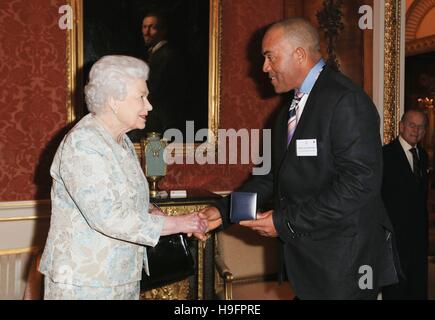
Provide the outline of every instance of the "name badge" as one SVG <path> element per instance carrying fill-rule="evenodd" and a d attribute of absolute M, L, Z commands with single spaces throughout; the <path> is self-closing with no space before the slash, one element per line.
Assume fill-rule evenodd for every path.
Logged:
<path fill-rule="evenodd" d="M 298 139 L 300 140 L 296 140 L 296 152 L 297 156 L 317 156 L 317 140 L 315 139 Z"/>

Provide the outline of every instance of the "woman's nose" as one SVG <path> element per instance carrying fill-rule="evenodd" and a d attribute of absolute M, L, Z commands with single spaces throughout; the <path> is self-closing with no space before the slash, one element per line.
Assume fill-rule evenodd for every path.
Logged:
<path fill-rule="evenodd" d="M 144 106 L 147 111 L 151 111 L 153 108 L 151 104 L 148 99 L 145 99 L 144 104 Z"/>

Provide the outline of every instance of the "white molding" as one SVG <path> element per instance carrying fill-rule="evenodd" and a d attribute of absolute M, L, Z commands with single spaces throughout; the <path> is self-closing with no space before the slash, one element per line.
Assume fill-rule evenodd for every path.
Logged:
<path fill-rule="evenodd" d="M 43 200 L 34 200 L 18 201 L 0 202 L 0 211 L 5 209 L 12 208 L 10 209 L 19 208 L 26 208 L 33 207 L 37 205 L 46 205 L 51 203 L 51 199 L 45 199 Z"/>
<path fill-rule="evenodd" d="M 13 218 L 23 218 L 36 219 L 40 218 L 45 217 L 50 214 L 51 206 L 51 202 L 48 198 L 47 200 L 40 200 L 18 201 L 4 202 L 0 202 L 0 222 L 6 219 Z"/>
<path fill-rule="evenodd" d="M 31 200 L 29 201 L 22 201 L 0 202 L 0 252 L 13 252 L 22 248 L 41 247 L 45 241 L 50 223 L 51 209 L 51 200 Z"/>

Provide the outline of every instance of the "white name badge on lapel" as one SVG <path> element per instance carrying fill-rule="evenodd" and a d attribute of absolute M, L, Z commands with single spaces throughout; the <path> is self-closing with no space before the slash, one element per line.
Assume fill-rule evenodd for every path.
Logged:
<path fill-rule="evenodd" d="M 317 156 L 317 140 L 315 139 L 299 139 L 297 140 L 296 141 L 296 152 L 297 156 Z"/>

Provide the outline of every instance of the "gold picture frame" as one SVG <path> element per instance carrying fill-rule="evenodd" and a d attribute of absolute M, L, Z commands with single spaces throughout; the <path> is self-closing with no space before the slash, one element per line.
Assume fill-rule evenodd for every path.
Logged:
<path fill-rule="evenodd" d="M 83 95 L 83 89 L 84 81 L 82 72 L 84 64 L 84 47 L 83 4 L 83 0 L 67 0 L 68 5 L 70 5 L 74 14 L 73 28 L 67 31 L 67 101 L 66 103 L 68 124 L 80 119 L 83 115 L 84 106 Z M 209 0 L 209 35 L 208 80 L 208 128 L 216 137 L 219 126 L 220 92 L 220 66 L 221 14 L 221 0 Z M 175 148 L 176 152 L 181 148 L 186 152 L 186 145 L 180 145 Z M 136 149 L 140 155 L 140 143 L 135 143 Z"/>
<path fill-rule="evenodd" d="M 404 49 L 404 45 L 401 40 L 401 18 L 402 4 L 400 0 L 386 0 L 384 17 L 385 21 L 384 46 L 384 90 L 383 113 L 383 141 L 385 145 L 390 142 L 399 134 L 400 109 L 401 101 L 400 82 L 400 78 L 403 76 L 400 72 L 400 65 L 401 53 Z"/>

